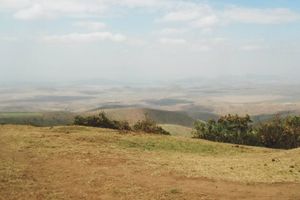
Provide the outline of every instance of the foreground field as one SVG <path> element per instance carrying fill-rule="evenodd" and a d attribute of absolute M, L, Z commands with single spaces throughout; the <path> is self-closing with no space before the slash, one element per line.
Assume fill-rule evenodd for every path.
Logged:
<path fill-rule="evenodd" d="M 0 199 L 6 200 L 11 199 L 273 199 L 300 199 L 300 149 L 287 151 L 222 144 L 180 137 L 146 135 L 142 134 L 121 134 L 112 130 L 81 127 L 74 127 L 36 128 L 28 126 L 17 126 L 7 125 L 0 127 Z"/>

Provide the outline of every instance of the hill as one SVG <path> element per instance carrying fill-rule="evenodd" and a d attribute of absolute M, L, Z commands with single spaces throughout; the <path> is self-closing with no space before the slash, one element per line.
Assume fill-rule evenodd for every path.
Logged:
<path fill-rule="evenodd" d="M 247 199 L 251 200 L 266 199 L 278 200 L 283 199 L 300 199 L 300 149 L 288 150 L 279 150 L 217 143 L 181 137 L 147 135 L 143 134 L 121 134 L 114 130 L 71 126 L 66 127 L 42 128 L 27 126 L 4 125 L 0 127 L 0 198 L 5 199 L 157 199 Z"/>
<path fill-rule="evenodd" d="M 219 117 L 220 116 L 211 112 L 199 111 L 192 111 L 190 110 L 186 112 L 187 114 L 188 115 L 194 119 L 198 119 L 203 121 L 207 121 L 211 119 L 218 119 Z"/>
<path fill-rule="evenodd" d="M 192 128 L 178 125 L 170 124 L 161 124 L 158 126 L 161 126 L 164 130 L 168 131 L 171 135 L 176 136 L 191 137 L 192 135 L 191 133 L 193 129 Z"/>
<path fill-rule="evenodd" d="M 90 111 L 85 113 L 86 115 L 97 114 L 102 111 L 106 112 L 107 115 L 111 118 L 115 120 L 125 120 L 132 124 L 140 120 L 144 120 L 146 115 L 155 121 L 160 124 L 173 124 L 185 126 L 190 127 L 192 127 L 195 120 L 195 119 L 186 114 L 187 113 L 176 111 L 169 111 L 153 109 L 143 108 L 118 108 L 116 109 L 106 109 L 96 110 Z"/>
<path fill-rule="evenodd" d="M 51 126 L 64 125 L 68 125 L 73 123 L 73 119 L 75 115 L 74 113 L 66 112 L 0 112 L 0 124 L 15 124 L 24 125 L 45 126 Z"/>

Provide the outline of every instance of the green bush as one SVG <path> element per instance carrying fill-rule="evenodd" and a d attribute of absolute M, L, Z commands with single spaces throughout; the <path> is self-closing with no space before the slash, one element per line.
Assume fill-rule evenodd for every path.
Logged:
<path fill-rule="evenodd" d="M 199 138 L 220 142 L 224 142 L 237 144 L 258 145 L 258 141 L 256 136 L 256 132 L 252 129 L 251 120 L 249 116 L 241 117 L 237 115 L 228 115 L 220 117 L 218 121 L 210 120 L 206 123 L 201 121 L 196 121 L 194 124 L 195 130 L 193 133 L 194 137 Z"/>
<path fill-rule="evenodd" d="M 209 140 L 213 141 L 247 145 L 262 146 L 273 148 L 281 148 L 288 149 L 300 147 L 300 116 L 289 116 L 283 119 L 277 116 L 271 121 L 259 125 L 254 129 L 252 125 L 252 121 L 248 115 L 241 117 L 237 115 L 227 115 L 220 117 L 218 121 L 212 120 L 207 122 L 197 121 L 194 124 L 195 130 L 193 134 L 195 138 L 200 138 Z"/>

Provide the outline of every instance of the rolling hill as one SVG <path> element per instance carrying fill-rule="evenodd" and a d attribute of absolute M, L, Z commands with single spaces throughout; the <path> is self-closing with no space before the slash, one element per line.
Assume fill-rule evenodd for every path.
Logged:
<path fill-rule="evenodd" d="M 184 126 L 188 127 L 192 127 L 195 120 L 195 119 L 183 112 L 173 111 L 168 111 L 155 109 L 141 108 L 118 108 L 116 109 L 105 109 L 90 111 L 85 113 L 85 115 L 93 115 L 97 114 L 102 111 L 104 111 L 111 119 L 118 120 L 125 120 L 132 124 L 140 120 L 143 120 L 147 116 L 155 121 L 160 124 L 172 124 Z"/>

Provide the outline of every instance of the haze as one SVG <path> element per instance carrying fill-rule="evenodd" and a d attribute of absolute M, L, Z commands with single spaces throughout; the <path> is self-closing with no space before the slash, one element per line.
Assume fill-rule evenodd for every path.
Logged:
<path fill-rule="evenodd" d="M 283 75 L 288 78 L 300 73 L 299 63 L 300 43 L 300 2 L 292 0 L 252 1 L 228 0 L 224 1 L 142 0 L 55 0 L 51 1 L 43 0 L 0 0 L 0 79 L 2 83 L 15 82 L 48 81 L 55 82 L 104 78 L 122 81 L 143 80 L 153 81 L 185 78 L 201 76 L 208 77 L 217 77 L 221 75 L 242 75 L 247 74 L 262 75 Z"/>

